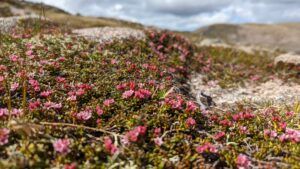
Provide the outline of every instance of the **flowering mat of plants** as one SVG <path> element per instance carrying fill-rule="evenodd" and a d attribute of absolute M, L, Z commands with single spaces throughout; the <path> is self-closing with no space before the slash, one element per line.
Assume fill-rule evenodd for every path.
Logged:
<path fill-rule="evenodd" d="M 181 89 L 186 82 L 191 72 L 197 69 L 210 75 L 214 72 L 224 73 L 223 69 L 210 64 L 214 53 L 209 49 L 196 50 L 185 38 L 167 31 L 146 31 L 146 41 L 132 39 L 99 43 L 81 38 L 49 27 L 42 29 L 21 29 L 10 35 L 1 34 L 0 39 L 0 168 L 63 168 L 67 169 L 84 168 L 300 168 L 300 122 L 300 104 L 296 102 L 290 106 L 255 105 L 241 104 L 222 109 L 201 110 L 193 98 Z"/>

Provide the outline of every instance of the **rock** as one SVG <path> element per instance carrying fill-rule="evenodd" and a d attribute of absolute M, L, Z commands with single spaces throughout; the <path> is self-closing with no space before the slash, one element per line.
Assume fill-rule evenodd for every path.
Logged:
<path fill-rule="evenodd" d="M 24 15 L 26 16 L 21 16 L 5 17 L 0 17 L 0 33 L 9 33 L 12 29 L 16 27 L 21 20 L 30 19 L 38 19 L 39 17 L 35 15 Z"/>
<path fill-rule="evenodd" d="M 204 39 L 197 45 L 202 46 L 207 46 L 222 47 L 230 47 L 230 46 L 220 39 Z"/>
<path fill-rule="evenodd" d="M 300 65 L 300 56 L 299 54 L 291 53 L 285 53 L 287 54 L 283 54 L 276 57 L 274 61 L 275 65 L 277 65 L 281 63 L 288 64 L 296 65 Z"/>
<path fill-rule="evenodd" d="M 141 30 L 134 29 L 130 28 L 118 27 L 99 27 L 95 28 L 89 28 L 73 30 L 73 33 L 84 37 L 89 39 L 94 40 L 101 42 L 105 42 L 110 41 L 115 39 L 122 40 L 132 38 L 134 38 L 138 40 L 144 40 L 146 36 L 144 32 Z"/>
<path fill-rule="evenodd" d="M 205 95 L 209 95 L 212 99 L 214 103 L 216 103 L 217 107 L 224 105 L 231 105 L 240 102 L 245 101 L 253 103 L 266 103 L 271 102 L 275 104 L 292 104 L 298 100 L 300 100 L 300 84 L 295 83 L 291 82 L 285 82 L 279 79 L 270 80 L 263 83 L 258 84 L 253 82 L 248 82 L 243 86 L 238 86 L 233 88 L 229 88 L 223 89 L 219 85 L 212 81 L 207 84 L 203 82 L 204 75 L 196 73 L 194 73 L 191 77 L 189 84 L 191 88 L 191 94 L 197 98 L 198 103 L 202 106 L 203 101 L 199 98 L 204 96 L 199 94 L 204 93 Z"/>

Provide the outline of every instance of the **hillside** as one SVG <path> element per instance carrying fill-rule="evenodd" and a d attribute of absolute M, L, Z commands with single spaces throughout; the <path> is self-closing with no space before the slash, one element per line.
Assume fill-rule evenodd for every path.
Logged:
<path fill-rule="evenodd" d="M 201 28 L 194 32 L 198 35 L 200 39 L 219 39 L 224 42 L 230 44 L 244 46 L 251 46 L 269 49 L 271 50 L 275 50 L 277 49 L 283 51 L 300 53 L 299 45 L 300 47 L 300 24 L 296 23 L 287 23 L 285 24 L 243 24 L 239 25 L 223 24 L 216 24 Z"/>
<path fill-rule="evenodd" d="M 138 24 L 115 20 L 71 15 L 59 9 L 44 5 L 45 17 L 11 17 L 8 11 L 17 7 L 21 15 L 40 12 L 40 5 L 31 3 L 12 1 L 1 1 L 5 17 L 0 20 L 0 168 L 62 168 L 66 169 L 95 168 L 159 168 L 241 168 L 245 169 L 258 168 L 299 168 L 300 150 L 300 66 L 292 62 L 274 62 L 274 58 L 267 53 L 248 53 L 232 47 L 212 46 L 201 46 L 195 41 L 200 37 L 199 32 L 189 33 L 177 33 L 167 30 L 151 29 Z M 236 28 L 223 26 L 222 29 L 205 36 L 224 39 L 222 30 L 235 35 Z M 61 24 L 67 19 L 72 19 L 67 25 Z"/>
<path fill-rule="evenodd" d="M 96 27 L 110 26 L 111 27 L 123 27 L 121 26 L 136 28 L 140 28 L 144 27 L 140 24 L 111 18 L 98 17 L 94 17 L 80 16 L 72 15 L 58 8 L 51 6 L 43 4 L 38 4 L 25 1 L 13 0 L 0 0 L 0 17 L 14 16 L 30 14 L 31 15 L 36 15 L 45 17 L 59 24 L 69 27 L 75 28 Z"/>

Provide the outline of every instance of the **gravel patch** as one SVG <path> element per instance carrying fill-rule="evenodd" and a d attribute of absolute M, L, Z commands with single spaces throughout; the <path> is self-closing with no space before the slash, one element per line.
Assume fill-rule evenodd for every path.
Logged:
<path fill-rule="evenodd" d="M 194 74 L 191 79 L 189 83 L 191 87 L 191 93 L 197 98 L 200 92 L 202 92 L 212 97 L 214 102 L 219 106 L 237 103 L 238 102 L 245 101 L 255 103 L 264 103 L 271 102 L 275 104 L 292 104 L 297 101 L 300 101 L 300 85 L 295 83 L 286 83 L 281 80 L 277 79 L 271 80 L 264 83 L 259 84 L 251 83 L 246 84 L 244 88 L 240 86 L 235 88 L 223 89 L 214 82 L 213 81 L 208 84 L 204 84 L 202 80 L 204 76 L 200 74 Z"/>
<path fill-rule="evenodd" d="M 0 32 L 3 33 L 9 33 L 12 29 L 16 27 L 20 20 L 29 19 L 35 19 L 39 18 L 38 16 L 34 15 L 24 15 L 26 16 L 21 16 L 5 17 L 0 17 Z"/>
<path fill-rule="evenodd" d="M 119 40 L 123 40 L 127 39 L 132 38 L 139 40 L 144 40 L 146 36 L 144 32 L 140 30 L 130 28 L 118 27 L 99 27 L 95 28 L 90 28 L 73 30 L 73 33 L 84 37 L 88 39 L 95 40 L 101 42 L 106 42 L 111 41 L 116 39 Z"/>

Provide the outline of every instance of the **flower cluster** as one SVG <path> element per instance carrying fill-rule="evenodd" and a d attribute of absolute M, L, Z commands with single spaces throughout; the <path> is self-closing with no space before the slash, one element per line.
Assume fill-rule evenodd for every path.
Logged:
<path fill-rule="evenodd" d="M 59 139 L 57 140 L 53 143 L 53 146 L 56 152 L 63 154 L 66 154 L 70 152 L 70 147 L 69 149 L 70 143 L 69 139 Z"/>
<path fill-rule="evenodd" d="M 10 130 L 6 128 L 1 128 L 0 131 L 0 145 L 3 145 L 8 143 L 9 136 Z"/>

